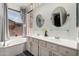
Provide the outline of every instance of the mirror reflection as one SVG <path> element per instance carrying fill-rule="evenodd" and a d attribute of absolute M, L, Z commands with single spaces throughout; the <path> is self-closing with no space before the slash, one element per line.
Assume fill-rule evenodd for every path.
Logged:
<path fill-rule="evenodd" d="M 57 9 L 56 7 L 54 11 L 53 11 L 51 19 L 54 26 L 55 25 L 56 27 L 60 27 L 65 24 L 65 23 L 67 19 L 67 15 L 68 17 L 66 10 L 62 7 L 57 7 Z"/>
<path fill-rule="evenodd" d="M 39 28 L 43 26 L 44 22 L 44 20 L 42 16 L 42 14 L 41 16 L 40 14 L 36 16 L 36 23 Z"/>

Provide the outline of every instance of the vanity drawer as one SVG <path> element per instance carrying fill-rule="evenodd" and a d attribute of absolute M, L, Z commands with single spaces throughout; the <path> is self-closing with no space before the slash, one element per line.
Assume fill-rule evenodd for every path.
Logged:
<path fill-rule="evenodd" d="M 53 51 L 49 51 L 49 56 L 62 56 L 60 53 Z"/>
<path fill-rule="evenodd" d="M 59 51 L 59 49 L 58 45 L 51 43 L 48 42 L 47 44 L 47 48 L 52 51 Z"/>
<path fill-rule="evenodd" d="M 39 46 L 47 47 L 47 42 L 45 41 L 39 40 Z"/>
<path fill-rule="evenodd" d="M 33 38 L 32 40 L 34 43 L 38 43 L 38 39 Z"/>
<path fill-rule="evenodd" d="M 76 56 L 77 55 L 77 51 L 76 50 L 65 47 L 60 46 L 59 49 L 60 54 L 62 54 L 64 56 Z"/>

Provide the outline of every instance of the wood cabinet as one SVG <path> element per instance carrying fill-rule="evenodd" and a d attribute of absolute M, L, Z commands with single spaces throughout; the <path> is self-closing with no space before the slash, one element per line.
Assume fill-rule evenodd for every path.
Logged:
<path fill-rule="evenodd" d="M 59 50 L 59 46 L 55 44 L 48 42 L 47 43 L 47 48 L 50 50 L 58 52 Z"/>
<path fill-rule="evenodd" d="M 55 44 L 49 42 L 47 43 L 47 47 L 49 50 L 49 56 L 61 56 L 61 54 L 59 52 L 59 46 Z"/>
<path fill-rule="evenodd" d="M 31 51 L 31 41 L 32 43 L 31 39 L 33 39 L 28 37 L 27 40 L 26 47 L 26 51 L 27 49 L 30 53 Z"/>
<path fill-rule="evenodd" d="M 33 42 L 32 40 L 31 44 L 32 42 L 31 47 L 31 53 L 36 56 L 38 56 L 38 40 L 33 38 Z"/>
<path fill-rule="evenodd" d="M 49 50 L 49 55 L 51 55 L 56 56 L 54 55 L 59 56 L 77 56 L 77 50 L 66 47 L 52 43 L 48 42 L 47 45 L 47 46 Z"/>
<path fill-rule="evenodd" d="M 63 56 L 61 54 L 55 51 L 51 50 L 49 50 L 49 56 Z"/>
<path fill-rule="evenodd" d="M 49 54 L 49 50 L 45 47 L 39 46 L 39 56 L 48 56 Z"/>
<path fill-rule="evenodd" d="M 56 44 L 45 41 L 33 38 L 29 37 L 31 38 L 28 38 L 27 43 L 27 48 L 26 49 L 34 55 L 37 56 L 37 55 L 40 56 L 77 56 L 78 55 L 78 51 L 74 49 L 63 46 Z"/>
<path fill-rule="evenodd" d="M 47 48 L 47 42 L 40 40 L 39 43 L 39 56 L 48 56 L 49 54 L 49 50 Z"/>
<path fill-rule="evenodd" d="M 65 47 L 61 46 L 59 48 L 59 53 L 63 55 L 64 56 L 77 56 L 77 50 Z"/>
<path fill-rule="evenodd" d="M 38 40 L 37 40 L 34 38 L 28 38 L 26 46 L 26 49 L 31 53 L 36 56 L 38 55 Z"/>

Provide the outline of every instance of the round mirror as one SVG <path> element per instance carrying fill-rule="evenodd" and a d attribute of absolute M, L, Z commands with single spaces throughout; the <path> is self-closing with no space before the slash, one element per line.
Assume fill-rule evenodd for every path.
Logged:
<path fill-rule="evenodd" d="M 70 16 L 66 14 L 68 13 L 66 11 L 63 7 L 57 7 L 57 9 L 56 7 L 54 11 L 53 11 L 51 19 L 54 26 L 55 24 L 56 27 L 60 27 L 65 24 L 66 20 L 67 20 L 67 16 Z"/>
<path fill-rule="evenodd" d="M 42 14 L 41 16 L 40 14 L 36 16 L 36 23 L 39 28 L 43 26 L 44 22 L 44 20 L 42 16 Z"/>

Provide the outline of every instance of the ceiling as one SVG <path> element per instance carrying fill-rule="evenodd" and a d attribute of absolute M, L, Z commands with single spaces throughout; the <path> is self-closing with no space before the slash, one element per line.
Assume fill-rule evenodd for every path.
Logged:
<path fill-rule="evenodd" d="M 8 4 L 8 8 L 17 9 L 15 10 L 20 10 L 20 7 L 27 7 L 27 6 L 31 4 L 29 3 L 8 3 L 7 6 Z"/>

